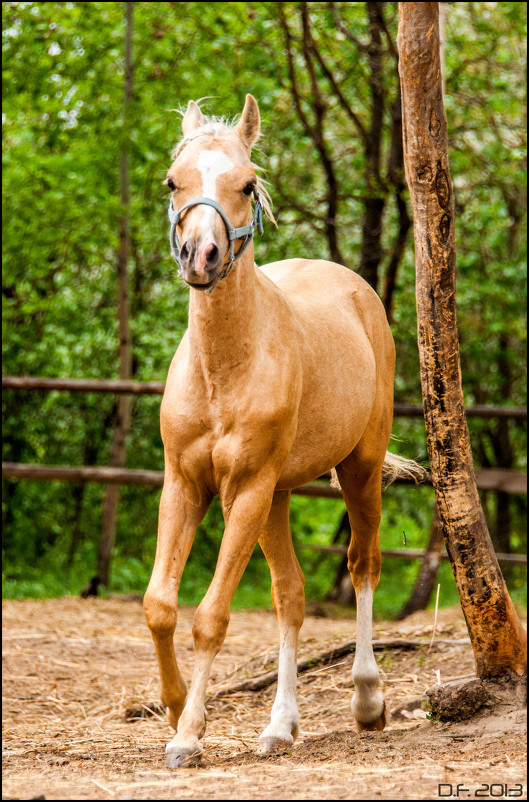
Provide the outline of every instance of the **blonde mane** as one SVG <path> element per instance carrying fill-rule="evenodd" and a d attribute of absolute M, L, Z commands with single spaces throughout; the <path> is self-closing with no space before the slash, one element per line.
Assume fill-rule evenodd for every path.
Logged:
<path fill-rule="evenodd" d="M 211 115 L 212 116 L 204 116 L 204 121 L 202 125 L 186 136 L 179 141 L 173 150 L 171 156 L 173 161 L 190 142 L 202 136 L 214 136 L 218 138 L 233 136 L 238 122 L 238 118 L 230 118 Z M 271 198 L 265 185 L 270 183 L 265 181 L 258 175 L 256 188 L 259 195 L 262 207 L 265 214 L 272 223 L 277 226 L 272 210 L 272 203 Z M 265 170 L 252 161 L 252 165 L 256 171 L 263 172 Z M 185 113 L 185 110 L 178 109 L 177 111 L 182 117 Z"/>

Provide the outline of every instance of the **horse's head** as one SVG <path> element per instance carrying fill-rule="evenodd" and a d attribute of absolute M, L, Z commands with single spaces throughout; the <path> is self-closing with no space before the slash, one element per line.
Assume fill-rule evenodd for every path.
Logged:
<path fill-rule="evenodd" d="M 255 168 L 251 161 L 251 149 L 260 133 L 260 117 L 257 101 L 248 94 L 241 119 L 234 127 L 217 120 L 206 119 L 195 102 L 191 100 L 184 115 L 182 124 L 183 138 L 174 152 L 175 159 L 168 172 L 166 181 L 172 193 L 172 213 L 180 250 L 178 257 L 181 275 L 187 283 L 199 289 L 208 289 L 214 287 L 222 272 L 237 256 L 248 239 L 248 234 L 232 240 L 230 257 L 229 229 L 247 228 L 252 222 L 252 197 L 257 198 L 256 188 L 258 183 Z M 214 205 L 206 204 L 205 200 L 213 201 Z"/>

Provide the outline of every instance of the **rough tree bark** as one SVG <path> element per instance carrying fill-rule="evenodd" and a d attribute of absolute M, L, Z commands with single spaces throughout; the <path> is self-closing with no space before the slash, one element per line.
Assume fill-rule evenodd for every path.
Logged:
<path fill-rule="evenodd" d="M 428 451 L 438 510 L 446 544 L 475 656 L 477 677 L 483 678 L 526 673 L 526 636 L 508 592 L 495 556 L 477 491 L 462 392 L 455 296 L 455 260 L 454 203 L 448 163 L 447 131 L 443 100 L 439 48 L 439 3 L 399 3 L 399 67 L 402 96 L 405 171 L 411 197 L 414 220 L 418 338 Z"/>
<path fill-rule="evenodd" d="M 132 353 L 129 320 L 129 286 L 128 265 L 130 249 L 130 216 L 128 110 L 133 88 L 132 36 L 133 28 L 133 2 L 125 2 L 126 29 L 125 34 L 125 74 L 122 110 L 123 132 L 120 162 L 120 192 L 121 196 L 120 243 L 117 262 L 118 290 L 119 360 L 119 378 L 126 380 L 132 377 Z M 120 489 L 120 485 L 107 485 L 102 510 L 102 531 L 97 564 L 97 578 L 101 584 L 108 585 L 109 580 L 111 557 L 114 544 Z M 120 395 L 116 402 L 116 420 L 113 432 L 110 456 L 108 464 L 112 467 L 124 467 L 126 454 L 126 439 L 130 426 L 132 403 L 132 397 L 128 395 Z"/>

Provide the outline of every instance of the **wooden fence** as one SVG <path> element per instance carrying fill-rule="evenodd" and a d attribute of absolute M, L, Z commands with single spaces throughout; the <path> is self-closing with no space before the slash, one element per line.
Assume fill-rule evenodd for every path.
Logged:
<path fill-rule="evenodd" d="M 80 379 L 36 377 L 30 376 L 2 376 L 2 389 L 51 391 L 92 392 L 141 395 L 143 394 L 158 395 L 164 394 L 165 382 L 143 382 L 127 380 Z M 467 417 L 490 418 L 502 418 L 522 420 L 527 419 L 527 407 L 494 407 L 482 405 L 475 405 L 465 410 Z M 405 403 L 395 403 L 394 408 L 394 417 L 423 417 L 423 409 L 421 405 Z"/>
<path fill-rule="evenodd" d="M 2 462 L 2 478 L 20 480 L 90 482 L 98 482 L 108 484 L 130 484 L 162 487 L 164 473 L 160 471 L 91 466 L 79 466 L 34 465 L 8 462 Z M 2 388 L 14 390 L 54 391 L 115 393 L 162 395 L 166 383 L 116 380 L 100 380 L 59 378 L 2 376 Z M 527 474 L 513 470 L 496 468 L 476 470 L 477 489 L 516 494 L 527 494 Z M 489 407 L 476 405 L 465 410 L 468 417 L 524 420 L 527 416 L 526 407 Z M 330 487 L 327 483 L 311 482 L 291 491 L 296 495 L 342 499 L 340 491 Z M 423 417 L 422 405 L 395 403 L 394 408 L 394 417 Z M 385 552 L 386 556 L 391 556 L 409 559 L 420 559 L 425 555 L 423 550 L 406 549 Z M 500 562 L 526 564 L 526 557 L 518 555 L 497 555 Z M 306 544 L 307 548 L 344 554 L 344 547 L 327 547 Z M 398 480 L 395 484 L 414 484 L 408 480 Z M 327 474 L 321 479 L 329 479 Z"/>
<path fill-rule="evenodd" d="M 162 487 L 164 475 L 163 471 L 144 470 L 94 466 L 72 466 L 42 465 L 2 462 L 2 476 L 7 479 L 49 481 L 94 482 L 113 484 L 148 485 Z M 511 494 L 523 494 L 527 492 L 527 474 L 513 470 L 503 469 L 480 469 L 476 471 L 477 489 L 499 491 Z M 293 495 L 341 499 L 342 495 L 340 491 L 320 482 L 311 482 L 292 490 Z M 414 485 L 413 479 L 398 479 L 394 484 L 405 485 Z M 331 474 L 319 478 L 328 481 Z"/>

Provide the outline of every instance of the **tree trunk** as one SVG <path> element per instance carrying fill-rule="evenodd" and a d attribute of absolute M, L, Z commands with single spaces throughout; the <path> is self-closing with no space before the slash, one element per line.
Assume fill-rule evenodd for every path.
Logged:
<path fill-rule="evenodd" d="M 397 93 L 391 107 L 391 135 L 387 169 L 387 182 L 394 187 L 394 195 L 399 217 L 399 228 L 392 248 L 388 267 L 385 274 L 382 298 L 388 322 L 392 323 L 392 306 L 398 269 L 405 249 L 411 222 L 408 212 L 407 202 L 404 193 L 406 186 L 404 174 L 402 122 L 402 103 L 400 85 L 399 81 Z M 395 60 L 398 80 L 398 54 Z M 392 49 L 396 54 L 396 49 L 392 44 Z"/>
<path fill-rule="evenodd" d="M 379 2 L 368 2 L 366 6 L 370 39 L 366 47 L 369 75 L 371 124 L 364 141 L 364 150 L 366 162 L 366 195 L 364 199 L 364 211 L 360 257 L 357 271 L 372 287 L 375 291 L 379 292 L 379 266 L 384 254 L 382 242 L 383 218 L 386 204 L 387 188 L 381 178 L 381 158 L 385 97 L 383 82 L 383 58 L 382 37 L 383 29 L 382 10 L 383 4 Z"/>
<path fill-rule="evenodd" d="M 405 170 L 411 197 L 414 220 L 418 338 L 428 451 L 438 510 L 446 544 L 475 656 L 477 676 L 481 678 L 526 672 L 526 636 L 509 595 L 494 552 L 478 496 L 465 414 L 461 381 L 455 295 L 455 257 L 454 204 L 448 164 L 447 131 L 443 100 L 439 48 L 439 3 L 406 3 L 399 3 L 399 67 L 402 95 Z"/>
<path fill-rule="evenodd" d="M 132 354 L 129 321 L 129 286 L 128 267 L 130 242 L 129 140 L 128 106 L 132 95 L 133 79 L 132 44 L 133 18 L 133 2 L 126 2 L 125 7 L 126 30 L 125 35 L 125 75 L 122 111 L 123 131 L 120 162 L 121 209 L 120 226 L 120 244 L 117 262 L 118 286 L 119 360 L 119 378 L 123 380 L 131 379 Z M 108 586 L 109 582 L 111 556 L 114 545 L 117 514 L 120 492 L 120 485 L 107 485 L 102 509 L 102 531 L 97 568 L 97 576 L 101 583 Z M 117 412 L 112 441 L 109 463 L 110 467 L 123 467 L 126 459 L 126 438 L 130 427 L 132 400 L 130 395 L 120 395 L 117 400 Z"/>
<path fill-rule="evenodd" d="M 392 307 L 398 268 L 405 250 L 408 233 L 411 224 L 405 199 L 398 190 L 395 194 L 396 205 L 399 213 L 399 229 L 394 243 L 385 277 L 382 298 L 388 322 L 392 324 Z"/>
<path fill-rule="evenodd" d="M 401 620 L 417 611 L 426 609 L 432 593 L 441 561 L 443 538 L 442 530 L 436 506 L 434 504 L 434 513 L 429 540 L 418 576 L 411 594 L 404 606 L 395 619 Z"/>

